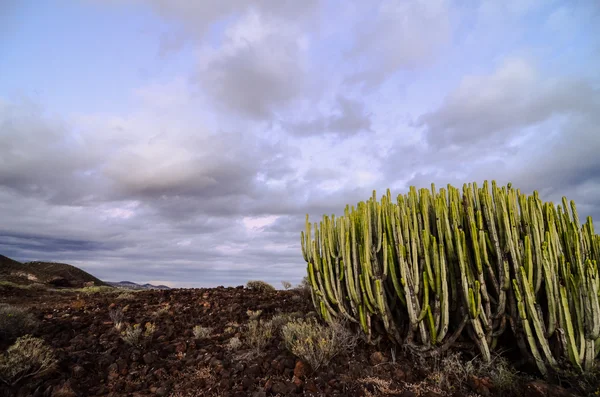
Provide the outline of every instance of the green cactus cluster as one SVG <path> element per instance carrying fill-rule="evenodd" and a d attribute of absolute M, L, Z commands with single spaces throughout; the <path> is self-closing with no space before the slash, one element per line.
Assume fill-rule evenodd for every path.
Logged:
<path fill-rule="evenodd" d="M 326 216 L 318 223 L 311 224 L 307 215 L 305 231 L 301 233 L 302 252 L 307 265 L 313 304 L 325 321 L 345 320 L 357 324 L 370 342 L 386 337 L 423 355 L 438 355 L 455 346 L 475 347 L 484 360 L 490 361 L 492 352 L 516 343 L 522 354 L 534 361 L 542 375 L 566 361 L 579 371 L 591 370 L 600 351 L 600 323 L 599 288 L 600 236 L 595 234 L 591 217 L 582 227 L 574 202 L 563 198 L 561 206 L 541 201 L 537 192 L 529 197 L 509 185 L 502 187 L 486 182 L 479 188 L 476 183 L 464 185 L 462 191 L 449 185 L 444 189 L 411 189 L 393 200 L 390 191 L 378 201 L 375 191 L 369 200 L 352 207 L 346 206 L 343 217 Z"/>

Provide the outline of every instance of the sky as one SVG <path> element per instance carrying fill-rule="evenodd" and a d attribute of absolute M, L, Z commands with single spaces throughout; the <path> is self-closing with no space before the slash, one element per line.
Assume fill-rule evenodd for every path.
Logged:
<path fill-rule="evenodd" d="M 299 244 L 306 214 L 315 222 L 325 214 L 342 214 L 345 207 L 391 189 L 394 195 L 407 192 L 408 188 L 496 180 L 530 193 L 537 189 L 544 200 L 557 202 L 563 195 L 576 201 L 581 218 L 591 215 L 600 230 L 600 4 L 595 0 L 556 1 L 530 0 L 487 1 L 469 0 L 244 0 L 0 0 L 0 254 L 22 261 L 43 260 L 74 264 L 104 280 L 160 283 L 175 287 L 237 286 L 258 278 L 279 287 L 282 280 L 298 284 L 307 271 Z"/>

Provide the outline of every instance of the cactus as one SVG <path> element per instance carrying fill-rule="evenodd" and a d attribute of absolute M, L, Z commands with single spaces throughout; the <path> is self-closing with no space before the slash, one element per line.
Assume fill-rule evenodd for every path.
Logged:
<path fill-rule="evenodd" d="M 450 348 L 460 339 L 463 343 L 470 340 L 485 360 L 491 360 L 491 351 L 513 346 L 499 346 L 499 338 L 507 332 L 523 354 L 534 362 L 542 374 L 558 370 L 558 361 L 567 360 L 576 370 L 587 371 L 592 369 L 600 352 L 600 282 L 598 268 L 600 257 L 600 236 L 596 235 L 591 217 L 581 226 L 575 203 L 563 198 L 561 205 L 541 201 L 537 192 L 528 196 L 509 185 L 503 187 L 485 181 L 481 187 L 474 183 L 463 186 L 462 191 L 454 187 L 423 189 L 410 188 L 409 192 L 393 199 L 389 189 L 378 202 L 375 190 L 368 200 L 345 208 L 343 217 L 324 216 L 320 223 L 311 224 L 307 215 L 305 229 L 301 234 L 301 245 L 311 287 L 311 295 L 315 308 L 324 320 L 344 319 L 357 324 L 367 341 L 374 342 L 383 336 L 425 355 L 438 355 Z"/>

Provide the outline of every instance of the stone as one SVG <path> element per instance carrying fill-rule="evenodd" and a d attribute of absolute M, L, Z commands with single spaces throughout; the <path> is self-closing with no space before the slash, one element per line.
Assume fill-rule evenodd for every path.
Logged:
<path fill-rule="evenodd" d="M 157 360 L 157 356 L 155 353 L 149 352 L 143 355 L 143 360 L 146 365 L 151 365 Z"/>
<path fill-rule="evenodd" d="M 278 394 L 283 395 L 287 395 L 287 394 L 295 391 L 295 385 L 289 382 L 277 381 L 278 382 L 274 382 L 272 388 L 271 387 L 272 392 Z"/>
<path fill-rule="evenodd" d="M 82 378 L 85 374 L 86 371 L 85 370 L 82 366 L 77 365 L 72 368 L 72 375 L 73 377 L 78 379 Z"/>
<path fill-rule="evenodd" d="M 400 395 L 399 397 L 417 397 L 417 395 L 412 391 L 408 390 L 404 390 Z"/>
<path fill-rule="evenodd" d="M 298 360 L 295 365 L 294 370 L 294 376 L 298 378 L 300 378 L 305 377 L 307 373 L 307 369 L 305 364 L 300 360 Z"/>
<path fill-rule="evenodd" d="M 528 383 L 525 387 L 527 396 L 538 397 L 575 397 L 576 395 L 571 393 L 563 387 L 556 385 L 551 385 L 543 381 L 539 380 L 535 380 Z"/>
<path fill-rule="evenodd" d="M 381 364 L 387 362 L 387 358 L 380 352 L 379 351 L 372 353 L 370 356 L 370 362 L 373 366 Z"/>
<path fill-rule="evenodd" d="M 491 381 L 490 383 L 489 378 L 481 378 L 474 376 L 469 376 L 468 383 L 471 389 L 478 394 L 484 397 L 487 397 L 491 395 L 490 389 L 492 388 Z"/>

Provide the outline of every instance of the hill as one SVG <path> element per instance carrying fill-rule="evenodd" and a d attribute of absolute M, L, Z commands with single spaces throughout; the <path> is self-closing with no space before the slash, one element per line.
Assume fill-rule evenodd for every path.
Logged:
<path fill-rule="evenodd" d="M 119 288 L 135 290 L 146 290 L 150 289 L 167 290 L 171 288 L 164 285 L 158 285 L 158 286 L 147 283 L 145 284 L 138 284 L 133 282 L 127 281 L 122 281 L 118 282 L 106 282 L 108 285 Z"/>
<path fill-rule="evenodd" d="M 21 285 L 38 284 L 44 284 L 56 287 L 68 287 L 79 288 L 90 285 L 101 286 L 107 285 L 97 278 L 86 272 L 74 266 L 62 263 L 46 262 L 39 261 L 23 263 L 19 262 L 7 257 L 0 255 L 0 281 L 6 281 Z"/>

